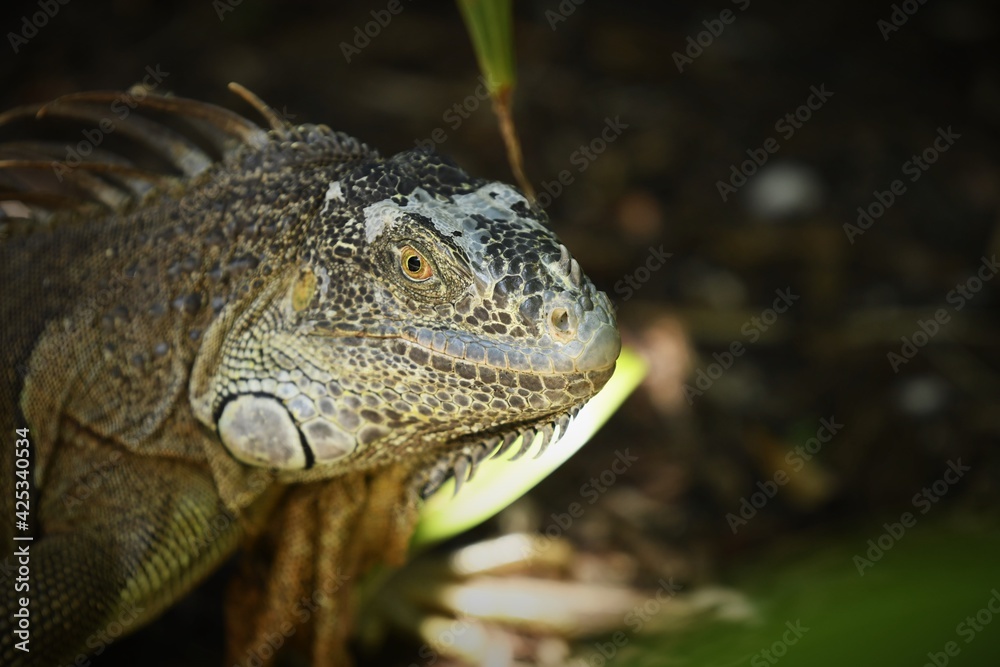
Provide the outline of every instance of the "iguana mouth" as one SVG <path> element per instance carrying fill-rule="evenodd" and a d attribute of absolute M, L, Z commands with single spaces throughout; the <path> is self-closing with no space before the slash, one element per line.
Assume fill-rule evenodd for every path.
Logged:
<path fill-rule="evenodd" d="M 453 331 L 434 331 L 407 326 L 400 333 L 400 338 L 425 350 L 456 360 L 489 367 L 498 370 L 506 370 L 544 375 L 598 371 L 613 367 L 621 349 L 621 338 L 611 316 L 600 310 L 580 311 L 578 306 L 574 311 L 558 306 L 552 308 L 553 314 L 549 327 L 552 331 L 546 333 L 532 345 L 490 342 L 484 344 L 481 338 L 469 333 Z"/>
<path fill-rule="evenodd" d="M 549 339 L 536 346 L 527 346 L 495 343 L 483 344 L 474 336 L 465 333 L 419 330 L 412 328 L 403 329 L 400 338 L 420 348 L 452 359 L 490 367 L 496 370 L 506 370 L 544 375 L 551 374 L 578 373 L 603 370 L 613 366 L 619 355 L 621 346 L 618 329 L 612 324 L 601 321 L 595 316 L 595 323 L 586 322 L 587 329 L 568 343 L 556 343 Z"/>
<path fill-rule="evenodd" d="M 510 451 L 516 441 L 521 437 L 521 446 L 507 461 L 517 461 L 530 451 L 535 441 L 539 442 L 536 458 L 542 455 L 552 443 L 564 436 L 569 425 L 583 407 L 577 405 L 569 410 L 522 423 L 506 424 L 473 434 L 457 441 L 467 443 L 454 449 L 444 458 L 428 469 L 420 483 L 420 496 L 425 499 L 434 493 L 452 476 L 455 480 L 455 494 L 459 491 L 463 483 L 472 480 L 481 462 L 489 458 L 497 458 Z"/>
<path fill-rule="evenodd" d="M 602 313 L 592 311 L 583 314 L 581 323 L 574 332 L 575 337 L 567 342 L 557 342 L 548 335 L 530 345 L 485 341 L 475 334 L 453 330 L 437 330 L 423 329 L 412 326 L 386 331 L 340 331 L 314 325 L 309 334 L 327 337 L 391 339 L 403 341 L 426 353 L 440 355 L 453 361 L 488 367 L 494 370 L 505 370 L 546 375 L 601 371 L 613 367 L 619 355 L 621 347 L 620 335 L 614 323 Z"/>

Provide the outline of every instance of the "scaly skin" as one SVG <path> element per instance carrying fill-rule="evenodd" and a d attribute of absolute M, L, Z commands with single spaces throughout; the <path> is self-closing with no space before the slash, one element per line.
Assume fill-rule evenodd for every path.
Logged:
<path fill-rule="evenodd" d="M 432 493 L 449 474 L 465 480 L 485 456 L 509 448 L 517 434 L 540 432 L 543 446 L 610 377 L 620 346 L 612 310 L 546 225 L 544 213 L 509 186 L 473 178 L 437 155 L 412 150 L 387 159 L 355 140 L 321 126 L 290 127 L 271 117 L 271 133 L 207 104 L 150 96 L 116 126 L 183 174 L 179 177 L 97 152 L 58 183 L 38 181 L 53 171 L 45 144 L 0 146 L 0 191 L 32 212 L 29 221 L 0 220 L 4 374 L 0 394 L 2 437 L 13 446 L 17 427 L 30 429 L 31 530 L 13 525 L 15 481 L 12 446 L 3 445 L 3 555 L 30 543 L 29 590 L 17 593 L 9 576 L 0 595 L 0 663 L 7 665 L 58 665 L 101 650 L 110 627 L 133 631 L 179 599 L 242 544 L 245 555 L 229 599 L 229 662 L 272 661 L 275 631 L 303 647 L 316 665 L 344 664 L 351 583 L 373 563 L 402 561 L 421 495 Z M 65 98 L 45 108 L 44 116 L 97 124 L 113 96 L 94 94 Z M 30 654 L 14 649 L 18 598 L 30 599 Z M 145 117 L 184 117 L 199 144 Z M 38 191 L 101 201 L 48 215 L 46 209 L 66 204 Z M 34 107 L 0 118 L 36 127 Z M 224 157 L 214 163 L 198 146 L 214 144 Z M 13 542 L 13 535 L 34 536 L 34 542 Z"/>

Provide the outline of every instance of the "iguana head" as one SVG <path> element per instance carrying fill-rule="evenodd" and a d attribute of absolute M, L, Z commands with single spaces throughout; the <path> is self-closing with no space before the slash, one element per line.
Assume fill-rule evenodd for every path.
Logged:
<path fill-rule="evenodd" d="M 51 161 L 65 150 L 59 143 L 21 142 L 2 166 L 16 211 L 38 205 L 43 220 L 73 201 L 81 204 L 65 220 L 107 213 L 108 237 L 122 236 L 119 246 L 105 248 L 84 273 L 101 299 L 80 310 L 84 341 L 70 331 L 67 345 L 102 350 L 91 375 L 106 372 L 94 402 L 68 407 L 91 419 L 113 415 L 95 427 L 133 443 L 144 441 L 169 418 L 185 384 L 193 415 L 217 434 L 235 460 L 282 471 L 312 471 L 293 478 L 302 480 L 410 460 L 432 488 L 452 468 L 458 473 L 494 450 L 504 451 L 524 433 L 523 453 L 538 431 L 544 444 L 610 377 L 621 345 L 612 309 L 546 224 L 544 213 L 508 185 L 472 178 L 450 162 L 429 152 L 409 151 L 386 160 L 360 142 L 322 126 L 291 126 L 245 88 L 233 87 L 272 125 L 269 132 L 225 109 L 173 96 L 95 92 L 70 95 L 45 105 L 28 105 L 0 115 L 0 123 L 79 122 L 103 125 L 106 110 L 124 102 L 137 111 L 116 123 L 122 137 L 143 138 L 123 157 L 103 148 L 72 163 Z M 95 312 L 114 335 L 92 333 Z"/>
<path fill-rule="evenodd" d="M 458 472 L 525 433 L 525 450 L 538 430 L 546 442 L 610 377 L 621 346 L 609 298 L 595 288 L 546 223 L 545 214 L 510 185 L 475 179 L 437 155 L 411 150 L 386 160 L 374 155 L 332 172 L 295 263 L 280 286 L 262 298 L 226 332 L 216 377 L 195 412 L 215 429 L 233 456 L 248 464 L 290 470 L 325 467 L 330 473 L 405 458 L 445 461 L 426 480 L 431 487 L 453 467 Z"/>

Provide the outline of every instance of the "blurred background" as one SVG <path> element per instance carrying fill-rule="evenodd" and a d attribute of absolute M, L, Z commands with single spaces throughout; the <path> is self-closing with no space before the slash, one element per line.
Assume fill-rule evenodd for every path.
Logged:
<path fill-rule="evenodd" d="M 645 383 L 587 446 L 514 508 L 445 548 L 515 529 L 544 531 L 573 501 L 586 509 L 561 535 L 576 547 L 577 577 L 594 568 L 645 591 L 665 580 L 680 586 L 675 606 L 619 643 L 601 637 L 584 640 L 550 664 L 623 665 L 1000 665 L 1000 487 L 1000 351 L 998 301 L 1000 238 L 1000 97 L 998 8 L 984 1 L 794 3 L 757 0 L 659 3 L 539 0 L 514 3 L 518 82 L 514 108 L 527 172 L 557 231 L 592 279 L 616 302 L 623 336 L 650 364 Z M 4 109 L 82 90 L 127 88 L 157 70 L 166 91 L 252 113 L 225 85 L 240 81 L 295 123 L 317 122 L 355 135 L 387 154 L 431 143 L 476 175 L 513 180 L 459 11 L 450 3 L 402 0 L 389 22 L 363 31 L 389 3 L 239 0 L 67 2 L 32 31 L 40 3 L 8 0 L 0 11 L 0 105 Z M 221 664 L 221 574 L 155 625 L 115 647 L 93 664 Z M 405 639 L 364 658 L 360 664 L 447 664 L 445 657 L 420 655 Z M 626 447 L 637 463 L 592 494 L 593 485 Z"/>

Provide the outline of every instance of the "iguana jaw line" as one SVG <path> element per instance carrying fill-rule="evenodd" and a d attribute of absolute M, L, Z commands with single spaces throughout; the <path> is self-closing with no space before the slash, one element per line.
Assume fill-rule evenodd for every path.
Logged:
<path fill-rule="evenodd" d="M 559 411 L 537 419 L 515 424 L 503 424 L 500 431 L 492 433 L 488 429 L 456 438 L 447 444 L 453 455 L 441 461 L 438 465 L 428 470 L 419 485 L 421 497 L 426 498 L 436 492 L 450 476 L 454 477 L 456 495 L 464 482 L 473 479 L 480 463 L 488 458 L 495 459 L 510 451 L 520 437 L 521 443 L 517 451 L 506 460 L 513 462 L 520 459 L 529 451 L 537 439 L 539 446 L 534 458 L 540 457 L 550 445 L 563 437 L 571 420 L 578 414 L 582 406 L 578 405 L 568 410 Z"/>

